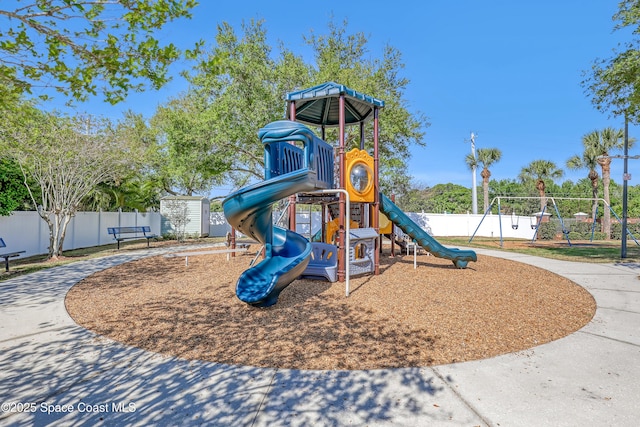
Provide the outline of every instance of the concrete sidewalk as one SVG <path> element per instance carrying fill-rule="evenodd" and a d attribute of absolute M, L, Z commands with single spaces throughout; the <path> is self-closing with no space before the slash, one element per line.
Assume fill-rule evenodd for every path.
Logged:
<path fill-rule="evenodd" d="M 0 425 L 204 425 L 227 426 L 477 426 L 640 426 L 640 411 L 635 407 L 640 389 L 640 265 L 569 263 L 517 254 L 483 250 L 477 253 L 507 258 L 545 268 L 575 281 L 593 294 L 599 307 L 593 320 L 581 330 L 565 338 L 529 350 L 485 360 L 426 368 L 360 371 L 304 371 L 231 366 L 205 362 L 190 362 L 161 356 L 125 346 L 97 336 L 75 324 L 64 309 L 64 296 L 71 286 L 93 272 L 145 256 L 166 253 L 164 249 L 152 249 L 53 268 L 0 283 Z"/>

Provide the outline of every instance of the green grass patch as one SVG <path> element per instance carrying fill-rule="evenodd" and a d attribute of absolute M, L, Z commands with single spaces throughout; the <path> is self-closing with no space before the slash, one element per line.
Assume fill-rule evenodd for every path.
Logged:
<path fill-rule="evenodd" d="M 632 240 L 627 240 L 627 258 L 621 258 L 621 242 L 616 240 L 604 241 L 572 241 L 570 246 L 566 240 L 558 241 L 537 241 L 533 243 L 529 240 L 515 239 L 504 239 L 502 248 L 499 239 L 481 238 L 474 238 L 471 243 L 465 237 L 442 237 L 436 239 L 445 246 L 464 246 L 474 248 L 482 248 L 521 253 L 536 256 L 567 261 L 584 262 L 614 263 L 619 262 L 640 262 L 640 247 Z"/>
<path fill-rule="evenodd" d="M 10 259 L 10 271 L 6 272 L 3 267 L 0 273 L 0 281 L 54 267 L 84 260 L 103 257 L 117 254 L 129 250 L 142 250 L 146 249 L 147 243 L 143 240 L 137 240 L 133 241 L 121 242 L 119 251 L 116 244 L 112 244 L 64 251 L 63 256 L 56 260 L 48 260 L 46 255 L 39 255 L 28 257 L 19 257 Z M 224 237 L 189 239 L 184 242 L 162 240 L 158 242 L 151 242 L 151 247 L 166 246 L 179 246 L 193 244 L 218 243 L 225 241 Z"/>
<path fill-rule="evenodd" d="M 627 241 L 627 258 L 621 259 L 621 242 L 616 240 L 591 242 L 585 241 L 572 242 L 571 247 L 566 241 L 548 241 L 531 243 L 531 240 L 513 239 L 504 239 L 502 248 L 499 239 L 476 237 L 470 243 L 467 237 L 436 237 L 437 241 L 447 247 L 460 247 L 483 248 L 501 251 L 512 252 L 566 261 L 583 262 L 613 263 L 622 262 L 640 262 L 640 247 L 632 240 Z M 0 272 L 0 281 L 57 266 L 68 264 L 79 261 L 113 255 L 129 250 L 143 250 L 147 247 L 145 241 L 121 242 L 121 248 L 119 252 L 115 244 L 65 251 L 63 257 L 56 261 L 47 260 L 46 256 L 41 255 L 24 258 L 14 258 L 10 260 L 10 272 Z M 167 241 L 159 242 L 155 245 L 172 246 L 206 243 L 218 243 L 224 241 L 224 237 L 212 238 L 190 239 L 182 243 L 175 241 Z"/>

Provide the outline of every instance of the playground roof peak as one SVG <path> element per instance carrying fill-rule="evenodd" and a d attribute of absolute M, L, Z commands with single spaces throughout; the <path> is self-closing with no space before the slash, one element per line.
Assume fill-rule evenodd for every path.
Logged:
<path fill-rule="evenodd" d="M 384 101 L 358 92 L 343 85 L 332 82 L 327 82 L 308 89 L 288 93 L 285 98 L 288 104 L 295 101 L 295 120 L 299 122 L 312 125 L 333 126 L 339 126 L 339 99 L 342 94 L 345 98 L 345 124 L 350 125 L 368 121 L 373 118 L 374 107 L 384 108 Z M 287 108 L 286 115 L 290 118 L 291 109 Z"/>

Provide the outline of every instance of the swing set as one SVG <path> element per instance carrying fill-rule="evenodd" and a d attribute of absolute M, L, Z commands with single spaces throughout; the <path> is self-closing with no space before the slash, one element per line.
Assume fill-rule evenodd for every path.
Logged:
<path fill-rule="evenodd" d="M 534 231 L 531 243 L 535 242 L 538 234 L 540 224 L 544 221 L 545 215 L 552 215 L 546 212 L 549 201 L 551 202 L 561 226 L 563 237 L 567 240 L 568 246 L 572 246 L 569 236 L 569 229 L 565 226 L 565 222 L 560 214 L 556 200 L 568 200 L 587 201 L 592 203 L 597 202 L 596 207 L 593 211 L 590 242 L 593 242 L 600 201 L 609 209 L 619 223 L 623 224 L 619 217 L 607 202 L 601 198 L 583 198 L 561 197 L 546 197 L 547 201 L 540 212 L 530 215 L 531 227 Z M 497 201 L 500 241 L 500 247 L 503 247 L 503 236 L 501 210 L 502 212 L 501 199 L 512 200 L 540 200 L 540 197 L 510 196 L 496 196 L 492 201 L 482 217 L 480 222 L 468 242 L 471 242 L 480 228 L 487 215 L 491 212 L 492 208 Z M 519 218 L 513 210 L 511 213 L 511 223 L 512 229 L 517 230 L 519 226 Z M 640 247 L 640 244 L 633 234 L 627 228 L 626 232 Z"/>

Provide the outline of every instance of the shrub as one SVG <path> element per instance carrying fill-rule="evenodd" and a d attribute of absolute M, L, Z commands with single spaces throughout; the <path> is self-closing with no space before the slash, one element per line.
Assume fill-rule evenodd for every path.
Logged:
<path fill-rule="evenodd" d="M 583 236 L 585 235 L 581 233 L 576 231 L 570 231 L 568 235 L 569 240 L 585 240 L 588 239 Z"/>
<path fill-rule="evenodd" d="M 615 222 L 611 224 L 611 239 L 616 240 L 621 240 L 622 231 L 622 227 L 620 223 Z"/>
<path fill-rule="evenodd" d="M 571 225 L 570 230 L 581 234 L 586 236 L 591 234 L 592 223 L 583 222 L 579 222 Z"/>
<path fill-rule="evenodd" d="M 173 231 L 177 240 L 180 242 L 184 241 L 187 236 L 186 229 L 187 224 L 190 222 L 188 205 L 185 201 L 175 200 L 167 200 L 166 206 L 167 210 L 164 214 L 173 227 Z"/>
<path fill-rule="evenodd" d="M 615 240 L 621 240 L 622 232 L 622 225 L 617 222 L 613 222 L 611 228 L 611 238 Z M 640 224 L 629 224 L 628 222 L 627 227 L 628 231 L 634 236 L 640 235 Z"/>
<path fill-rule="evenodd" d="M 538 230 L 538 238 L 541 240 L 553 240 L 556 235 L 556 225 L 551 222 L 540 223 Z"/>

